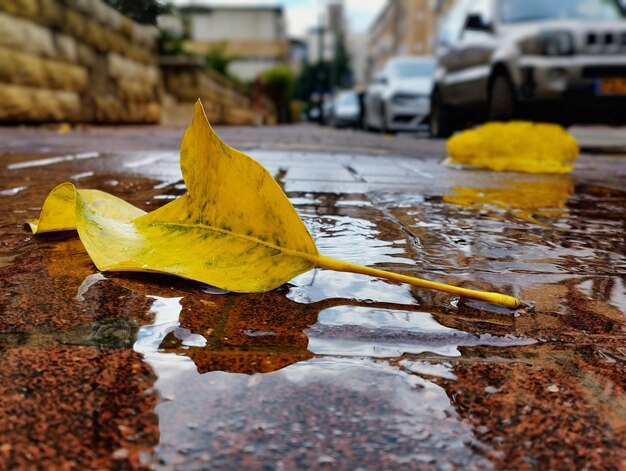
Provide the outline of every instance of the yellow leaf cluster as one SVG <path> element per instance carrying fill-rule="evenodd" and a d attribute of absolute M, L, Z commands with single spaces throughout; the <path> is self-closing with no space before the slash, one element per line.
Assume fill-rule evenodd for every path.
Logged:
<path fill-rule="evenodd" d="M 576 139 L 559 125 L 518 121 L 505 123 L 495 122 L 486 124 L 478 128 L 462 132 L 449 139 L 447 143 L 448 158 L 445 163 L 463 165 L 500 171 L 513 171 L 529 173 L 554 173 L 559 174 L 571 172 L 580 150 Z"/>

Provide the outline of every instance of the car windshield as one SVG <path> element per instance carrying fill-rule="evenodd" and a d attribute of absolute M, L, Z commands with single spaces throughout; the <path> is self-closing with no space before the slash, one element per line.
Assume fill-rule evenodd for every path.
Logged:
<path fill-rule="evenodd" d="M 503 23 L 510 23 L 530 21 L 537 21 L 561 19 L 605 20 L 619 19 L 623 18 L 624 14 L 616 0 L 500 0 L 500 18 Z"/>
<path fill-rule="evenodd" d="M 405 61 L 393 63 L 390 68 L 392 75 L 401 78 L 428 77 L 434 75 L 435 65 L 433 60 L 417 60 L 415 61 Z"/>
<path fill-rule="evenodd" d="M 344 94 L 340 94 L 337 98 L 337 105 L 342 106 L 358 106 L 358 100 L 356 94 L 352 93 L 342 93 Z"/>

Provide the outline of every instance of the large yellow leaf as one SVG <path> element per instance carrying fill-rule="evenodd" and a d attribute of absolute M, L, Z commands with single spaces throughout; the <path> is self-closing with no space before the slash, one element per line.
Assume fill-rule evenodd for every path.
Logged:
<path fill-rule="evenodd" d="M 82 243 L 99 270 L 148 271 L 171 274 L 200 281 L 225 289 L 238 292 L 263 292 L 276 288 L 295 276 L 316 266 L 376 276 L 514 307 L 521 305 L 516 298 L 495 293 L 486 293 L 437 283 L 335 260 L 319 254 L 313 240 L 290 202 L 270 174 L 256 161 L 223 143 L 211 129 L 199 100 L 196 105 L 192 124 L 184 135 L 181 150 L 181 166 L 188 193 L 176 200 L 148 214 L 114 197 L 95 190 L 77 190 L 69 183 L 58 186 L 47 198 L 39 220 L 30 223 L 34 233 L 76 228 Z"/>

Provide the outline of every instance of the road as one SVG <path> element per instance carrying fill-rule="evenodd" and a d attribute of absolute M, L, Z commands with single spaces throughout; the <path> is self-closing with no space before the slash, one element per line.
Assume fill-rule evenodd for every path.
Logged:
<path fill-rule="evenodd" d="M 395 135 L 385 135 L 350 129 L 334 129 L 313 124 L 303 124 L 268 127 L 217 127 L 218 134 L 226 141 L 240 148 L 295 148 L 299 150 L 316 149 L 371 154 L 387 154 L 424 157 L 442 155 L 445 151 L 445 140 L 429 139 L 423 134 L 402 133 Z M 51 125 L 37 128 L 15 127 L 0 127 L 0 149 L 7 152 L 23 149 L 31 150 L 35 147 L 58 151 L 81 149 L 88 144 L 95 146 L 104 145 L 110 150 L 138 150 L 178 148 L 185 126 L 79 126 L 69 133 L 59 132 L 60 126 Z M 593 154 L 626 154 L 626 128 L 616 128 L 601 126 L 577 126 L 569 129 L 578 139 L 584 153 Z"/>
<path fill-rule="evenodd" d="M 614 146 L 607 155 L 588 145 L 571 175 L 531 175 L 460 170 L 442 166 L 445 142 L 297 125 L 271 128 L 217 128 L 221 138 L 262 162 L 284 189 L 324 255 L 470 288 L 501 291 L 522 298 L 524 308 L 514 311 L 444 294 L 357 275 L 315 269 L 264 295 L 225 293 L 203 284 L 156 274 L 98 273 L 75 234 L 31 236 L 22 224 L 36 216 L 49 189 L 63 181 L 108 191 L 149 212 L 184 193 L 177 153 L 183 128 L 167 127 L 85 128 L 62 134 L 55 129 L 0 128 L 0 313 L 0 346 L 4 359 L 0 372 L 0 455 L 9 468 L 40 467 L 199 469 L 623 469 L 626 465 L 626 273 L 624 235 L 626 216 L 626 160 Z M 620 131 L 583 128 L 576 131 L 597 145 L 603 132 L 619 143 Z"/>

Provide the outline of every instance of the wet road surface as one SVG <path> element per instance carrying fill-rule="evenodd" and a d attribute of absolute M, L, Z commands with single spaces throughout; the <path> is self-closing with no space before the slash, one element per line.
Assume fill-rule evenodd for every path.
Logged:
<path fill-rule="evenodd" d="M 184 193 L 174 137 L 154 134 L 160 150 L 141 143 L 106 151 L 94 136 L 59 140 L 73 152 L 61 153 L 58 145 L 35 141 L 13 140 L 0 157 L 0 352 L 0 468 L 113 469 L 625 469 L 626 457 L 626 160 L 621 157 L 584 156 L 571 176 L 550 176 L 459 170 L 441 166 L 440 144 L 430 144 L 423 158 L 394 156 L 397 147 L 385 152 L 353 150 L 331 153 L 296 142 L 277 151 L 242 143 L 279 180 L 324 255 L 466 287 L 500 291 L 520 297 L 528 306 L 516 311 L 354 274 L 312 270 L 277 290 L 262 294 L 231 294 L 194 282 L 150 274 L 98 273 L 74 233 L 32 237 L 22 223 L 37 216 L 45 196 L 55 184 L 69 180 L 81 188 L 97 188 L 111 193 L 149 211 Z"/>

